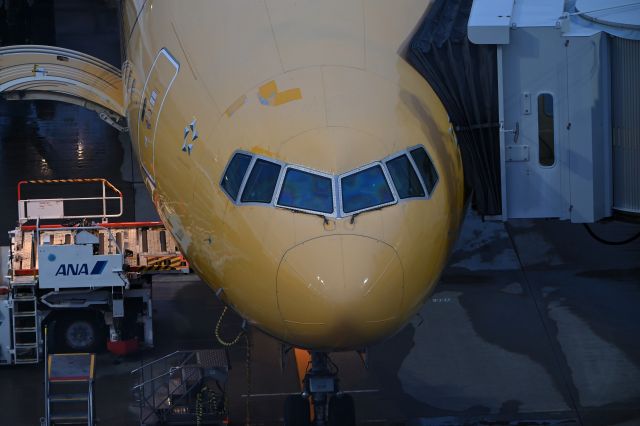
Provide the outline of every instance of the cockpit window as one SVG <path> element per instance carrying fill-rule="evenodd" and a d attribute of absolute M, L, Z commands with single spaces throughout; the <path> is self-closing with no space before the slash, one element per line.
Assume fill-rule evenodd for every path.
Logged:
<path fill-rule="evenodd" d="M 294 168 L 288 168 L 282 184 L 282 188 L 279 195 L 277 204 L 281 206 L 288 207 L 315 212 L 331 214 L 334 212 L 333 193 L 333 182 L 331 178 Z"/>
<path fill-rule="evenodd" d="M 281 207 L 324 216 L 339 218 L 357 214 L 364 211 L 381 208 L 395 203 L 418 199 L 428 199 L 433 192 L 439 178 L 433 163 L 424 146 L 418 145 L 398 152 L 385 158 L 340 175 L 336 175 L 306 168 L 302 166 L 284 163 L 278 160 L 254 153 L 239 151 L 233 154 L 220 182 L 222 189 L 228 194 L 235 204 L 258 203 L 274 207 Z"/>
<path fill-rule="evenodd" d="M 438 180 L 438 176 L 434 166 L 426 151 L 423 147 L 418 147 L 410 151 L 412 157 L 416 165 L 426 187 L 428 193 L 431 194 Z"/>
<path fill-rule="evenodd" d="M 256 159 L 242 193 L 241 198 L 241 202 L 246 202 L 271 203 L 273 196 L 280 172 L 281 166 L 272 162 L 260 159 Z"/>
<path fill-rule="evenodd" d="M 243 153 L 236 153 L 233 157 L 228 166 L 221 182 L 221 186 L 230 197 L 235 201 L 236 199 L 245 175 L 251 160 L 251 156 Z"/>
<path fill-rule="evenodd" d="M 376 165 L 365 169 L 345 176 L 340 179 L 342 199 L 342 209 L 344 213 L 351 213 L 388 204 L 394 202 L 395 200 L 381 166 Z"/>
<path fill-rule="evenodd" d="M 404 154 L 400 156 L 385 162 L 390 175 L 399 197 L 402 199 L 416 197 L 424 197 L 425 193 L 416 172 L 407 155 Z"/>

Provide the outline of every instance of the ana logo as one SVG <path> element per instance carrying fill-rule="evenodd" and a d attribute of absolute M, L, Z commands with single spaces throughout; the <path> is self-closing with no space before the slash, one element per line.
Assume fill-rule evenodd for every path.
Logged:
<path fill-rule="evenodd" d="M 107 261 L 101 260 L 97 261 L 90 272 L 88 270 L 88 264 L 61 264 L 56 272 L 55 276 L 67 276 L 71 275 L 75 276 L 84 275 L 101 275 L 107 265 Z"/>

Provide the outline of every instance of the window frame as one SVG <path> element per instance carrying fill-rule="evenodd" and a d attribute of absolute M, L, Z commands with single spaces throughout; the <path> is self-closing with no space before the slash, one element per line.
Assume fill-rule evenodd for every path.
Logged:
<path fill-rule="evenodd" d="M 537 164 L 540 168 L 547 169 L 554 168 L 558 162 L 558 142 L 557 144 L 558 136 L 558 132 L 556 126 L 556 115 L 557 107 L 555 94 L 549 91 L 540 91 L 536 97 L 536 120 L 537 142 L 538 146 L 537 153 Z M 542 164 L 540 160 L 540 152 L 541 148 L 540 139 L 541 130 L 540 123 L 540 109 L 539 107 L 540 97 L 546 95 L 551 96 L 551 105 L 553 110 L 550 116 L 545 110 L 546 106 L 543 99 L 542 112 L 546 118 L 551 120 L 552 124 L 551 128 L 553 139 L 551 146 L 553 157 L 553 163 L 549 165 Z"/>
<path fill-rule="evenodd" d="M 281 184 L 285 174 L 283 172 L 286 167 L 286 163 L 264 156 L 250 153 L 253 157 L 248 167 L 246 175 L 242 182 L 238 193 L 238 197 L 235 203 L 237 205 L 242 205 L 275 206 L 276 199 L 275 196 Z M 253 201 L 245 202 L 242 201 L 242 195 L 245 189 L 249 177 L 257 160 L 261 160 L 275 164 L 280 166 L 280 170 L 272 196 L 271 201 L 267 203 Z M 246 153 L 245 151 L 241 151 L 239 152 Z"/>
<path fill-rule="evenodd" d="M 297 165 L 287 164 L 281 171 L 281 175 L 278 183 L 276 187 L 275 195 L 273 199 L 274 205 L 279 208 L 303 212 L 319 216 L 330 217 L 338 217 L 337 213 L 338 205 L 336 182 L 335 175 Z M 332 190 L 332 199 L 333 211 L 329 213 L 314 210 L 310 210 L 297 207 L 293 207 L 279 204 L 278 202 L 283 186 L 286 174 L 289 169 L 295 169 L 307 173 L 327 178 L 331 180 Z"/>
<path fill-rule="evenodd" d="M 348 172 L 336 176 L 338 191 L 338 197 L 340 201 L 339 217 L 347 217 L 359 214 L 366 211 L 380 209 L 390 205 L 397 204 L 399 199 L 395 187 L 391 182 L 391 178 L 388 171 L 383 163 L 379 161 L 376 161 L 362 166 Z M 342 195 L 342 180 L 345 178 L 376 166 L 380 166 L 387 184 L 393 197 L 393 200 L 389 202 L 368 207 L 350 212 L 344 212 L 344 205 Z"/>
<path fill-rule="evenodd" d="M 422 184 L 426 195 L 427 193 L 426 199 L 431 199 L 433 194 L 436 190 L 440 181 L 440 173 L 433 159 L 424 145 L 420 144 L 406 148 L 406 152 L 418 175 L 418 177 Z M 429 192 L 423 178 L 422 174 L 419 169 L 412 155 L 411 156 L 411 151 L 417 148 L 422 148 L 431 162 L 436 173 L 437 178 L 434 184 L 431 192 Z"/>
<path fill-rule="evenodd" d="M 248 205 L 261 206 L 268 206 L 330 218 L 344 218 L 356 215 L 368 211 L 381 209 L 388 206 L 416 200 L 430 200 L 440 181 L 440 174 L 429 152 L 423 144 L 418 144 L 396 152 L 378 161 L 372 162 L 338 175 L 325 172 L 294 164 L 290 164 L 273 158 L 240 149 L 234 150 L 230 155 L 219 181 L 220 189 L 231 202 L 238 206 Z M 331 180 L 333 211 L 329 213 L 278 204 L 286 174 L 289 169 L 293 169 L 330 179 Z M 380 166 L 393 198 L 390 202 L 376 205 L 348 213 L 344 212 L 342 195 L 342 179 L 375 166 Z M 258 159 L 281 166 L 272 197 L 269 203 L 251 201 L 246 203 L 241 201 L 247 182 Z M 425 195 L 404 198 L 400 198 L 386 163 L 403 155 L 407 157 L 414 172 L 418 178 Z M 237 196 L 234 200 L 222 186 L 229 167 L 236 154 L 243 154 L 251 158 L 239 187 Z M 433 165 L 437 178 L 433 186 L 433 190 L 429 192 L 418 166 L 410 152 L 418 148 L 422 148 Z"/>
<path fill-rule="evenodd" d="M 427 200 L 431 198 L 426 188 L 426 186 L 422 178 L 421 174 L 416 165 L 410 153 L 410 150 L 422 145 L 418 145 L 407 149 L 403 151 L 397 152 L 381 160 L 386 170 L 393 185 L 393 190 L 396 194 L 399 203 L 414 200 Z M 418 196 L 403 198 L 401 198 L 397 192 L 397 188 L 395 188 L 395 182 L 394 184 L 386 164 L 388 162 L 404 155 L 407 157 L 414 172 L 417 176 L 421 186 L 425 195 L 423 196 Z M 435 191 L 435 184 L 434 189 Z"/>

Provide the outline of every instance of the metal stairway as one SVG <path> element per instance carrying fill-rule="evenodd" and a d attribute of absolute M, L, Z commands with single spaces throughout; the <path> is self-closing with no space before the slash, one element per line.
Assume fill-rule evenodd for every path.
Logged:
<path fill-rule="evenodd" d="M 66 425 L 72 424 L 94 426 L 95 422 L 93 385 L 94 381 L 94 374 L 95 354 L 53 354 L 48 356 L 45 389 L 45 415 L 43 426 Z"/>
<path fill-rule="evenodd" d="M 178 351 L 143 365 L 131 373 L 137 375 L 137 383 L 132 389 L 139 404 L 139 417 L 140 425 L 162 424 L 171 425 L 185 424 L 212 425 L 222 425 L 226 419 L 227 413 L 225 387 L 229 366 L 228 355 L 225 350 Z"/>
<path fill-rule="evenodd" d="M 12 314 L 13 328 L 12 333 L 14 364 L 31 364 L 38 363 L 40 359 L 39 357 L 40 331 L 38 316 L 36 290 L 36 278 L 32 276 L 18 278 L 12 282 Z"/>

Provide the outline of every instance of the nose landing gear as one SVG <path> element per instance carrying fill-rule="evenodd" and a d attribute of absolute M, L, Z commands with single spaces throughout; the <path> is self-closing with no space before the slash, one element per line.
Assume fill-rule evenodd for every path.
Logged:
<path fill-rule="evenodd" d="M 311 368 L 306 374 L 303 382 L 305 390 L 299 395 L 291 395 L 285 400 L 284 426 L 306 426 L 310 425 L 321 426 L 355 426 L 355 410 L 353 398 L 347 394 L 339 392 L 338 387 L 337 368 L 330 359 L 327 353 L 313 351 L 311 355 Z M 313 407 L 314 419 L 310 420 L 310 403 Z"/>

